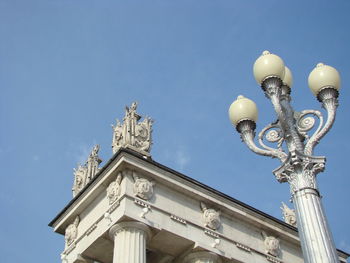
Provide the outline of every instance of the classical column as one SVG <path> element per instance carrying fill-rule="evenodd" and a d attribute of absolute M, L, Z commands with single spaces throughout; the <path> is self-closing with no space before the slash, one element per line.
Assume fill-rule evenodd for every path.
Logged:
<path fill-rule="evenodd" d="M 113 263 L 146 263 L 146 240 L 150 237 L 151 233 L 150 228 L 144 224 L 139 222 L 133 221 L 128 222 L 122 222 L 115 225 L 111 227 L 109 231 L 110 237 L 114 240 L 114 244 Z"/>
<path fill-rule="evenodd" d="M 191 253 L 185 257 L 184 262 L 185 263 L 221 263 L 221 259 L 220 258 L 217 254 L 210 252 L 205 251 L 201 251 L 199 252 L 195 252 Z"/>

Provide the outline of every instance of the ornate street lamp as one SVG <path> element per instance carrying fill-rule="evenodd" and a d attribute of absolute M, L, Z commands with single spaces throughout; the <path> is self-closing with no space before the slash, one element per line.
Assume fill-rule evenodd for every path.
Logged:
<path fill-rule="evenodd" d="M 279 159 L 283 164 L 273 172 L 279 182 L 288 182 L 296 212 L 298 230 L 305 262 L 314 263 L 339 262 L 332 235 L 328 226 L 316 180 L 316 175 L 325 169 L 325 157 L 313 156 L 314 148 L 322 138 L 330 129 L 334 123 L 338 101 L 338 91 L 340 87 L 340 76 L 336 69 L 330 66 L 319 63 L 309 76 L 308 83 L 312 92 L 322 104 L 323 108 L 327 110 L 327 119 L 325 123 L 321 111 L 313 110 L 304 110 L 300 112 L 294 111 L 290 103 L 291 99 L 290 95 L 292 83 L 292 75 L 290 71 L 284 64 L 283 60 L 279 57 L 266 51 L 256 60 L 253 70 L 255 78 L 262 88 L 266 96 L 270 99 L 277 114 L 278 120 L 262 129 L 258 136 L 259 148 L 254 142 L 256 123 L 258 115 L 257 107 L 253 101 L 242 96 L 238 96 L 237 100 L 233 102 L 229 109 L 229 116 L 243 140 L 250 149 L 257 154 Z M 319 119 L 319 126 L 314 130 L 315 117 Z M 264 140 L 276 144 L 276 148 L 265 144 Z M 311 136 L 307 135 L 309 131 L 314 133 Z"/>

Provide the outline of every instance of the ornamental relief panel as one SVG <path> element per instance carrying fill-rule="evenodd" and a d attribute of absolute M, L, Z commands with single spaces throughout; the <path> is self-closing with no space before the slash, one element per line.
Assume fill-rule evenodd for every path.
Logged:
<path fill-rule="evenodd" d="M 68 247 L 76 240 L 78 233 L 78 227 L 80 220 L 79 216 L 77 216 L 74 221 L 73 223 L 68 225 L 65 231 L 65 239 L 66 247 Z"/>
<path fill-rule="evenodd" d="M 273 236 L 268 236 L 264 231 L 261 233 L 264 239 L 265 253 L 266 253 L 275 257 L 277 257 L 279 256 L 281 252 L 280 247 L 280 240 Z"/>
<path fill-rule="evenodd" d="M 209 228 L 213 230 L 217 230 L 221 226 L 220 213 L 221 215 L 220 211 L 217 211 L 211 208 L 208 208 L 202 201 L 200 204 L 202 212 L 203 212 L 202 217 L 204 225 L 204 226 Z"/>
<path fill-rule="evenodd" d="M 154 185 L 155 187 L 155 182 L 153 181 L 149 181 L 148 179 L 140 177 L 134 172 L 133 171 L 133 176 L 134 182 L 133 189 L 134 195 L 144 200 L 149 200 L 152 198 L 154 190 L 153 189 Z"/>
<path fill-rule="evenodd" d="M 121 188 L 122 174 L 123 173 L 119 172 L 117 178 L 110 183 L 106 190 L 107 194 L 107 197 L 109 201 L 109 204 L 112 205 L 119 197 L 121 192 Z"/>

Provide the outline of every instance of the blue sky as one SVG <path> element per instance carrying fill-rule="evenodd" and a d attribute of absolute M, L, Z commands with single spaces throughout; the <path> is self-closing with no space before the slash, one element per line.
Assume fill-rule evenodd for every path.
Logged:
<path fill-rule="evenodd" d="M 47 224 L 72 198 L 73 169 L 78 162 L 84 161 L 91 147 L 98 142 L 101 146 L 101 156 L 105 163 L 112 155 L 110 144 L 112 132 L 110 125 L 123 116 L 124 106 L 135 100 L 139 102 L 139 112 L 155 119 L 152 155 L 155 160 L 276 217 L 281 218 L 280 203 L 289 201 L 289 186 L 276 181 L 271 171 L 279 165 L 278 161 L 255 155 L 246 148 L 230 123 L 227 114 L 228 107 L 240 93 L 256 101 L 259 111 L 258 129 L 275 119 L 273 109 L 254 80 L 252 69 L 253 63 L 263 50 L 268 50 L 281 56 L 294 74 L 293 105 L 296 110 L 321 108 L 307 86 L 307 75 L 319 61 L 337 67 L 341 75 L 343 87 L 340 96 L 340 105 L 335 126 L 317 147 L 316 154 L 328 156 L 326 171 L 318 176 L 319 185 L 329 222 L 338 248 L 350 252 L 349 195 L 350 178 L 348 166 L 350 149 L 349 134 L 350 93 L 349 88 L 350 79 L 349 48 L 350 2 L 345 0 L 325 1 L 300 1 L 164 0 L 143 1 L 41 0 L 0 0 L 0 132 L 1 191 L 0 196 L 0 242 L 2 262 L 60 262 L 59 255 L 65 245 L 63 237 L 52 232 Z"/>

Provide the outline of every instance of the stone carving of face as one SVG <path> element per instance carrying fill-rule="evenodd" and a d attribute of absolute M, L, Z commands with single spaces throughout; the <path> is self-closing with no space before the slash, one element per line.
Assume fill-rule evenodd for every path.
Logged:
<path fill-rule="evenodd" d="M 204 212 L 203 216 L 206 226 L 214 230 L 218 229 L 219 228 L 221 223 L 220 221 L 220 217 L 218 212 L 213 209 L 206 209 Z"/>
<path fill-rule="evenodd" d="M 78 216 L 77 216 L 72 224 L 68 225 L 65 231 L 65 236 L 66 246 L 67 246 L 71 245 L 76 238 L 78 233 L 77 228 L 80 220 Z"/>
<path fill-rule="evenodd" d="M 67 245 L 70 245 L 73 241 L 75 238 L 77 234 L 77 231 L 75 226 L 71 224 L 71 225 L 68 226 L 66 230 L 65 238 Z"/>
<path fill-rule="evenodd" d="M 147 200 L 151 198 L 153 194 L 153 184 L 146 179 L 142 178 L 139 178 L 135 181 L 134 186 L 134 193 L 141 198 Z"/>
<path fill-rule="evenodd" d="M 76 181 L 76 182 L 79 187 L 82 183 L 83 179 L 81 174 L 77 174 Z"/>
<path fill-rule="evenodd" d="M 290 225 L 296 226 L 296 218 L 294 214 L 289 214 L 285 216 L 286 218 L 287 223 L 292 224 Z"/>
<path fill-rule="evenodd" d="M 278 239 L 272 236 L 267 236 L 269 237 L 266 237 L 265 241 L 264 241 L 266 249 L 266 253 L 267 253 L 274 256 L 278 256 L 280 247 L 280 243 Z"/>
<path fill-rule="evenodd" d="M 120 193 L 120 185 L 115 181 L 114 181 L 110 183 L 107 189 L 107 197 L 109 200 L 109 202 L 110 204 L 114 202 L 118 197 Z"/>

